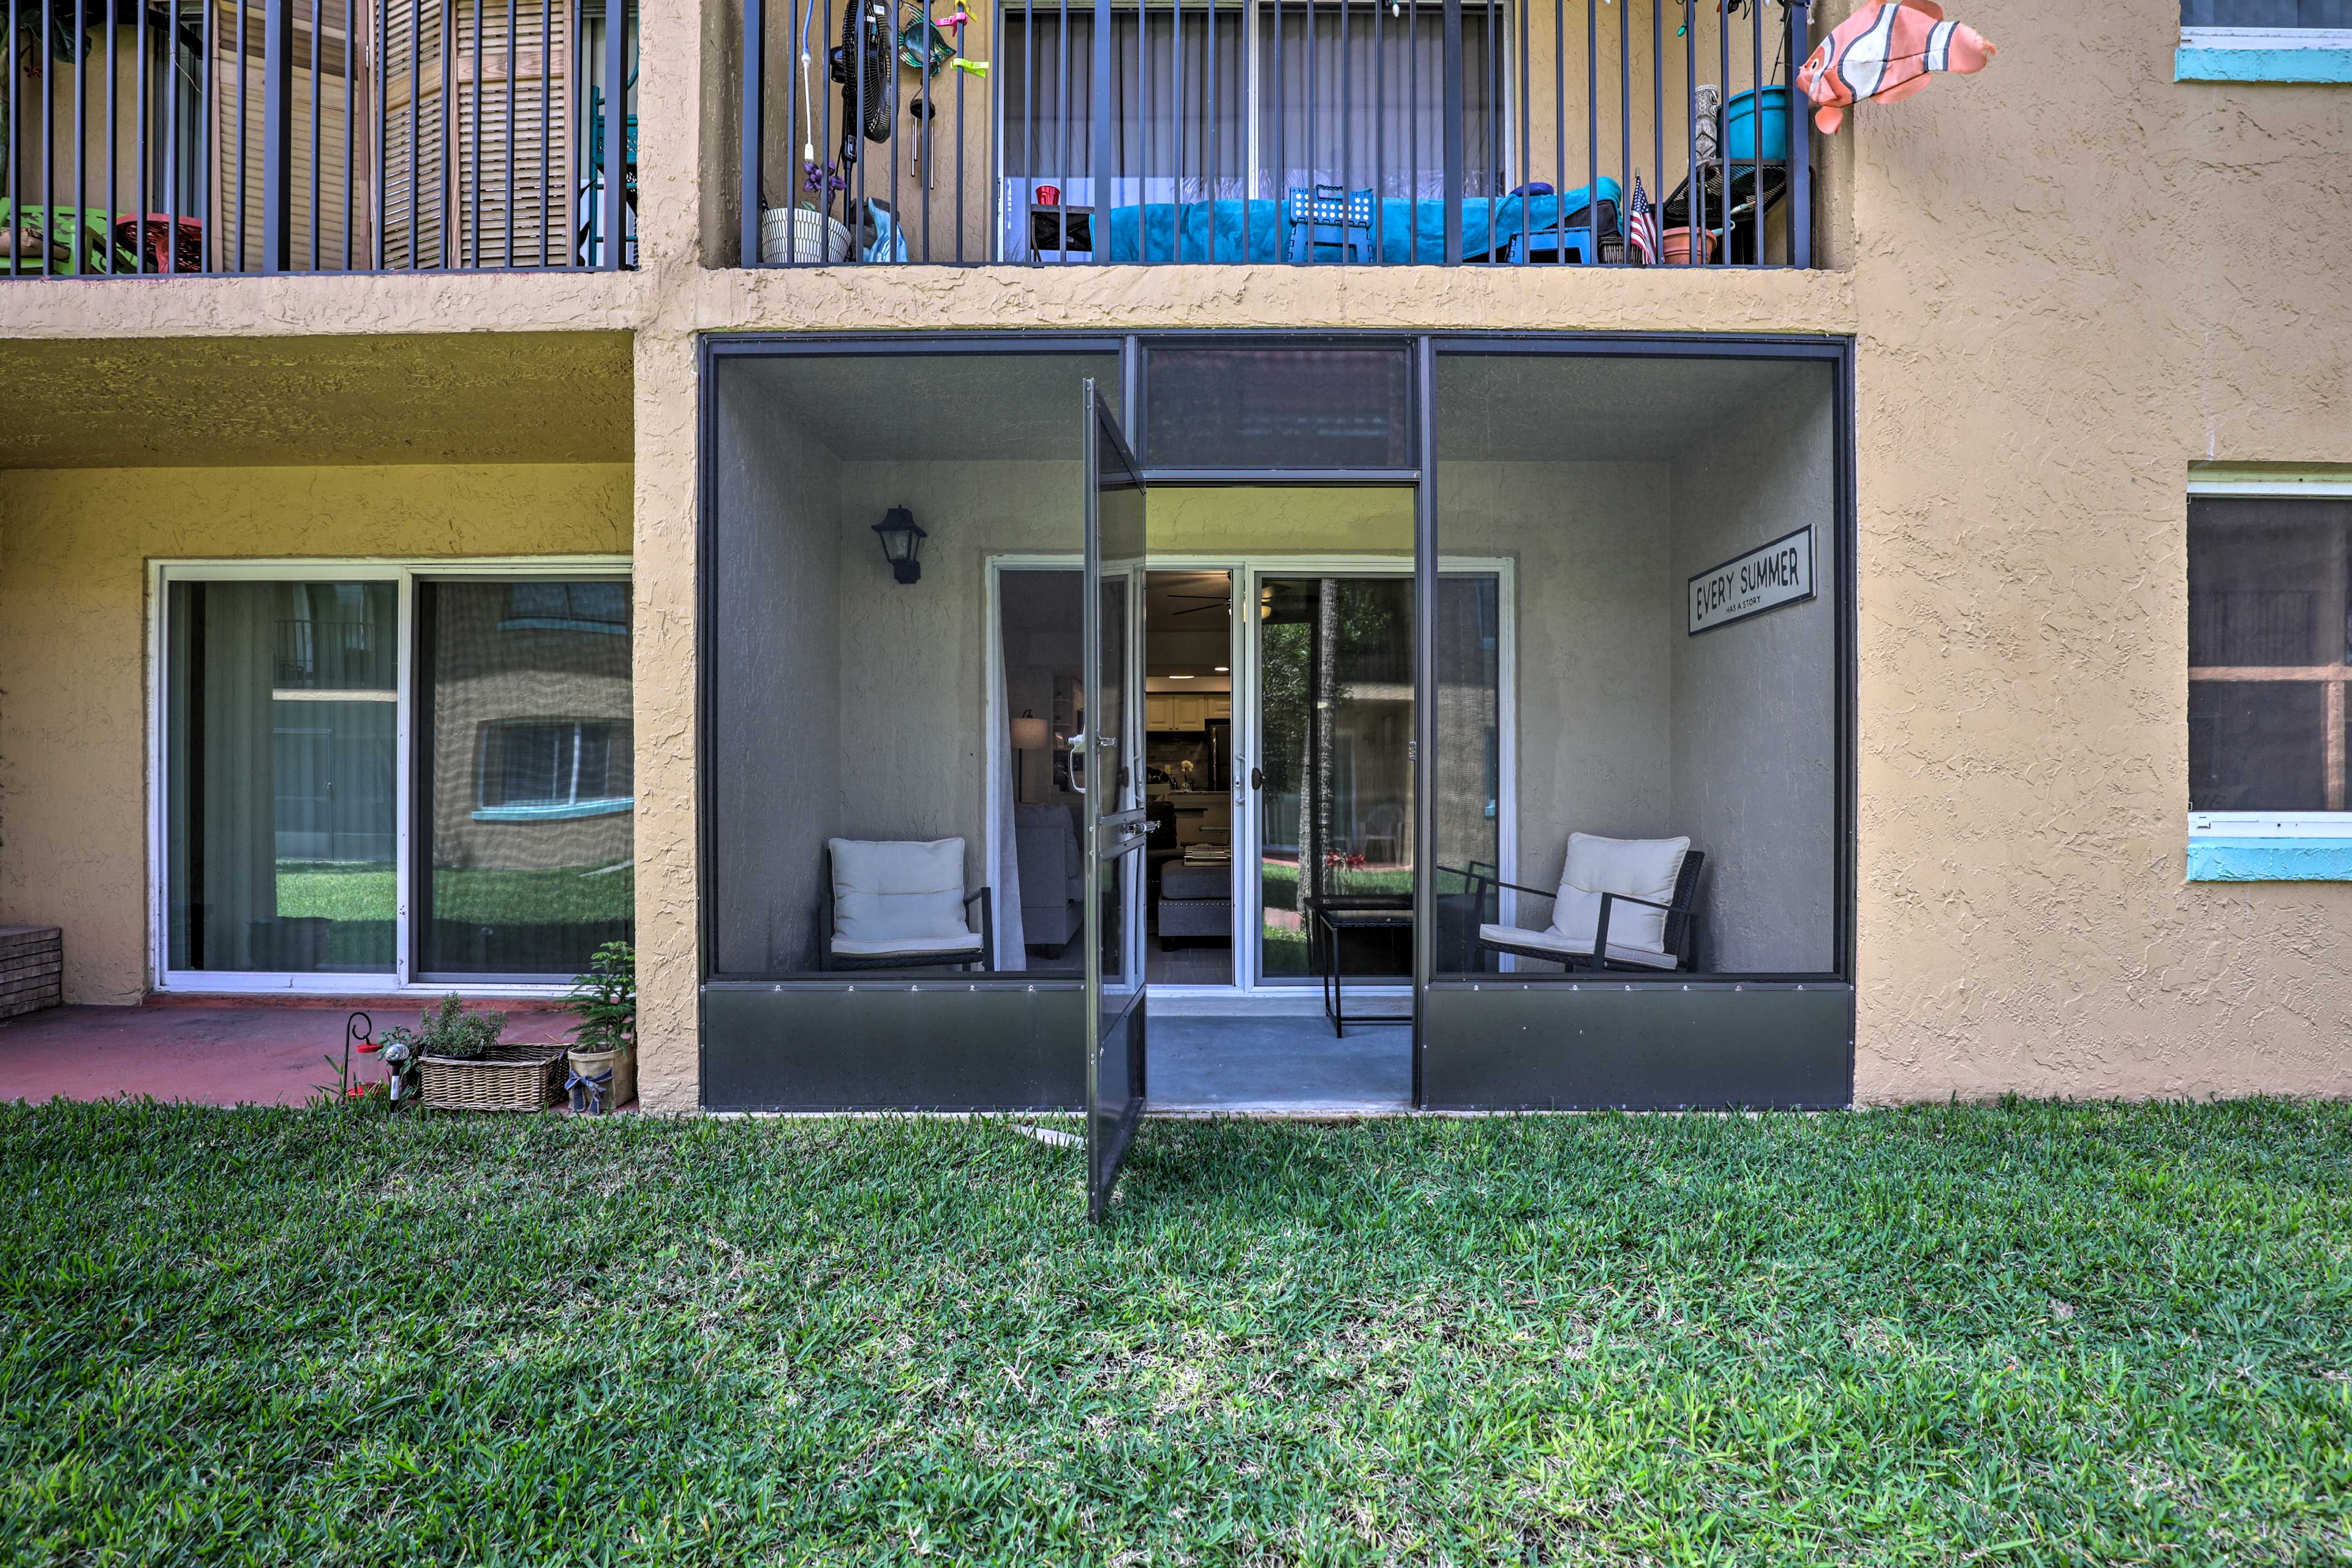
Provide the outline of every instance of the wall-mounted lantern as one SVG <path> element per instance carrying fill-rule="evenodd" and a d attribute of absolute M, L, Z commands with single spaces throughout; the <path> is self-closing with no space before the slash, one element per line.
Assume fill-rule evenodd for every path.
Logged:
<path fill-rule="evenodd" d="M 880 540 L 886 557 L 892 568 L 895 579 L 899 584 L 913 584 L 920 580 L 919 551 L 928 532 L 915 523 L 908 509 L 895 506 L 887 511 L 883 521 L 873 526 Z"/>

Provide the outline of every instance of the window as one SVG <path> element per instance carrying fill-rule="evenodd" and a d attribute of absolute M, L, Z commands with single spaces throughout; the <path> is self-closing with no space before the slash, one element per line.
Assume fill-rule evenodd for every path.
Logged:
<path fill-rule="evenodd" d="M 306 571 L 187 564 L 159 567 L 163 701 L 156 761 L 163 852 L 156 907 L 156 967 L 163 987 L 332 989 L 361 974 L 396 985 L 435 977 L 546 984 L 579 972 L 596 943 L 632 933 L 633 884 L 629 585 L 625 578 L 505 572 L 453 581 L 375 563 Z"/>
<path fill-rule="evenodd" d="M 2252 493 L 2192 495 L 2189 516 L 2189 880 L 2352 880 L 2352 784 L 2347 784 L 2347 754 L 2352 748 L 2352 486 L 2268 480 L 2239 488 Z"/>
<path fill-rule="evenodd" d="M 2189 509 L 2189 751 L 2191 813 L 2204 817 L 2347 814 L 2347 689 L 2352 679 L 2352 645 L 2347 643 L 2347 585 L 2352 584 L 2352 500 L 2197 497 Z"/>
<path fill-rule="evenodd" d="M 480 728 L 476 821 L 515 821 L 598 815 L 629 810 L 634 804 L 627 784 L 630 758 L 626 726 L 610 721 L 529 720 L 486 722 Z"/>
<path fill-rule="evenodd" d="M 2352 0 L 2181 0 L 2181 43 L 2176 58 L 2176 79 L 2189 81 L 2352 82 Z"/>

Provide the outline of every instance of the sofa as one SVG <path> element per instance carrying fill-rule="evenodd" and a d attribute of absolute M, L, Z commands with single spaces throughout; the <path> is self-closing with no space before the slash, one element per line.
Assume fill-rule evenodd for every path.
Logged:
<path fill-rule="evenodd" d="M 1021 805 L 1015 807 L 1016 868 L 1020 885 L 1024 945 L 1059 951 L 1083 926 L 1084 862 L 1075 816 L 1066 805 Z"/>

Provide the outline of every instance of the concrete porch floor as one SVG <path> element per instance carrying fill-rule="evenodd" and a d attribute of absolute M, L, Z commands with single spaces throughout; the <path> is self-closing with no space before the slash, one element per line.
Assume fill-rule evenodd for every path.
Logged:
<path fill-rule="evenodd" d="M 129 1006 L 69 1005 L 0 1022 L 0 1100 L 105 1100 L 123 1095 L 212 1105 L 302 1103 L 336 1079 L 346 1020 L 353 1005 L 223 1000 Z M 504 1038 L 520 1042 L 562 1041 L 574 1019 L 549 1004 L 497 1003 L 509 1013 Z M 363 1005 L 378 1036 L 392 1025 L 415 1026 L 421 1014 L 415 1005 Z M 353 1078 L 359 1081 L 381 1081 L 383 1074 L 374 1057 L 353 1053 Z"/>

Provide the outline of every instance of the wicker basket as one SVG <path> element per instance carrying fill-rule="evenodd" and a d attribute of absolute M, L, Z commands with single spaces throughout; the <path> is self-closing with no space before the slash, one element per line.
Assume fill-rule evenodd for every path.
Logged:
<path fill-rule="evenodd" d="M 482 1059 L 463 1059 L 427 1056 L 421 1058 L 421 1095 L 426 1108 L 440 1110 L 536 1111 L 561 1100 L 565 1047 L 561 1044 L 493 1046 Z"/>

